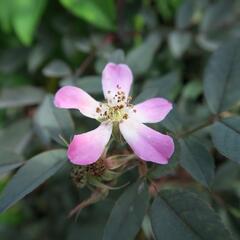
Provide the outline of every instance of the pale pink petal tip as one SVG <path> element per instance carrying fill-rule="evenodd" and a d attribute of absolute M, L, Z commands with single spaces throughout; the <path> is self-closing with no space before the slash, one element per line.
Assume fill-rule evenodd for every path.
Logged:
<path fill-rule="evenodd" d="M 74 137 L 68 148 L 67 154 L 69 159 L 73 164 L 80 165 L 88 165 L 93 163 L 97 161 L 101 156 L 111 136 L 112 130 L 112 125 L 110 124 L 106 124 L 102 123 L 99 127 L 91 131 L 82 134 L 76 135 Z"/>
<path fill-rule="evenodd" d="M 134 118 L 143 123 L 154 123 L 162 121 L 172 109 L 172 103 L 167 100 L 163 98 L 153 98 L 145 101 L 134 106 L 135 112 L 136 113 L 133 113 Z"/>
<path fill-rule="evenodd" d="M 131 86 L 133 79 L 133 75 L 129 67 L 125 64 L 120 64 L 108 63 L 105 67 L 102 74 L 102 84 L 104 95 L 106 99 L 110 99 L 119 91 L 123 91 L 126 97 L 127 97 L 130 91 Z"/>
<path fill-rule="evenodd" d="M 174 144 L 173 140 L 170 136 L 162 134 L 152 129 L 141 123 L 139 123 L 131 119 L 129 119 L 120 124 L 120 129 L 123 136 L 126 141 L 130 146 L 134 152 L 140 159 L 160 164 L 167 164 L 169 160 L 174 152 Z"/>
<path fill-rule="evenodd" d="M 83 90 L 79 88 L 72 86 L 65 86 L 58 90 L 59 91 L 55 94 L 54 101 L 54 105 L 59 108 L 70 109 L 77 109 L 84 115 L 91 118 L 96 118 L 96 109 L 99 105 L 99 103 Z"/>

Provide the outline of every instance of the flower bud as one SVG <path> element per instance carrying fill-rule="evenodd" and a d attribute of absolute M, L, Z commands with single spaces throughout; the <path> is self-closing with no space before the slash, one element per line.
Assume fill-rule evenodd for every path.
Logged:
<path fill-rule="evenodd" d="M 73 165 L 70 175 L 73 181 L 73 182 L 77 188 L 83 188 L 85 186 L 87 182 L 86 169 L 84 166 Z"/>

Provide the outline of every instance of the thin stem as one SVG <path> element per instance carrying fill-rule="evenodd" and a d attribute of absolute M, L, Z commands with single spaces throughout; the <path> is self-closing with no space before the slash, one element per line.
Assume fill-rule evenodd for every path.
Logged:
<path fill-rule="evenodd" d="M 100 42 L 98 46 L 93 46 L 89 54 L 86 58 L 82 63 L 78 69 L 76 69 L 75 74 L 76 77 L 78 77 L 82 75 L 87 69 L 94 60 L 97 54 L 98 50 L 99 49 L 103 48 L 107 43 L 108 45 L 108 40 L 107 40 L 109 36 L 108 34 L 104 39 L 104 40 Z"/>
<path fill-rule="evenodd" d="M 210 116 L 206 121 L 195 127 L 179 133 L 175 135 L 177 139 L 181 138 L 184 138 L 192 134 L 193 133 L 198 131 L 204 128 L 209 126 L 215 122 L 230 117 L 237 115 L 230 110 L 228 111 L 221 112 L 215 115 Z M 232 109 L 237 108 L 240 106 L 237 104 Z"/>
<path fill-rule="evenodd" d="M 212 116 L 214 117 L 210 117 L 206 122 L 204 122 L 197 126 L 191 129 L 189 129 L 183 132 L 176 135 L 176 137 L 177 139 L 182 138 L 184 138 L 192 134 L 193 133 L 198 131 L 204 128 L 209 126 L 209 125 L 213 124 L 216 119 L 219 119 L 215 116 Z"/>
<path fill-rule="evenodd" d="M 123 38 L 124 33 L 123 29 L 124 21 L 124 12 L 125 4 L 125 0 L 118 0 L 117 3 L 117 26 L 118 30 L 117 28 L 118 39 L 119 37 L 121 41 Z"/>
<path fill-rule="evenodd" d="M 145 161 L 139 161 L 138 168 L 140 178 L 141 177 L 143 177 L 147 175 L 148 170 L 147 165 Z"/>
<path fill-rule="evenodd" d="M 103 195 L 103 191 L 102 193 L 101 189 L 96 189 L 91 195 L 89 198 L 80 203 L 75 207 L 71 210 L 68 216 L 69 217 L 71 217 L 82 209 L 99 201 L 99 199 L 100 201 Z"/>
<path fill-rule="evenodd" d="M 59 133 L 59 137 L 62 141 L 67 148 L 69 144 L 65 138 L 60 134 Z"/>
<path fill-rule="evenodd" d="M 79 77 L 79 76 L 83 74 L 94 59 L 96 54 L 96 50 L 97 49 L 93 48 L 89 55 L 87 57 L 76 71 L 75 74 L 75 76 Z"/>

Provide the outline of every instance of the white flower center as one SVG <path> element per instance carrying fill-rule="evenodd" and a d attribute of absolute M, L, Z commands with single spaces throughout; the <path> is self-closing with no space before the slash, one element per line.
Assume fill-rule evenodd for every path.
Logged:
<path fill-rule="evenodd" d="M 107 121 L 116 122 L 120 122 L 128 119 L 130 111 L 136 112 L 136 111 L 133 107 L 133 106 L 130 102 L 132 98 L 130 97 L 126 98 L 125 93 L 122 91 L 118 91 L 114 96 L 109 99 L 107 103 L 102 103 L 96 108 L 96 112 L 98 115 L 98 119 L 100 122 Z M 111 91 L 108 91 L 108 94 L 111 94 Z"/>

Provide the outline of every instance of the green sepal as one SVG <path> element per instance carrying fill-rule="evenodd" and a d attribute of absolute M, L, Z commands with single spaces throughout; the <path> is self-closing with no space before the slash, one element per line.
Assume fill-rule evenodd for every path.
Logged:
<path fill-rule="evenodd" d="M 121 143 L 123 142 L 119 127 L 119 122 L 113 122 L 113 128 L 112 133 L 113 137 L 117 142 Z"/>
<path fill-rule="evenodd" d="M 108 170 L 105 171 L 105 172 L 101 177 L 102 180 L 107 181 L 111 181 L 117 178 L 122 174 L 120 173 L 115 172 Z"/>

